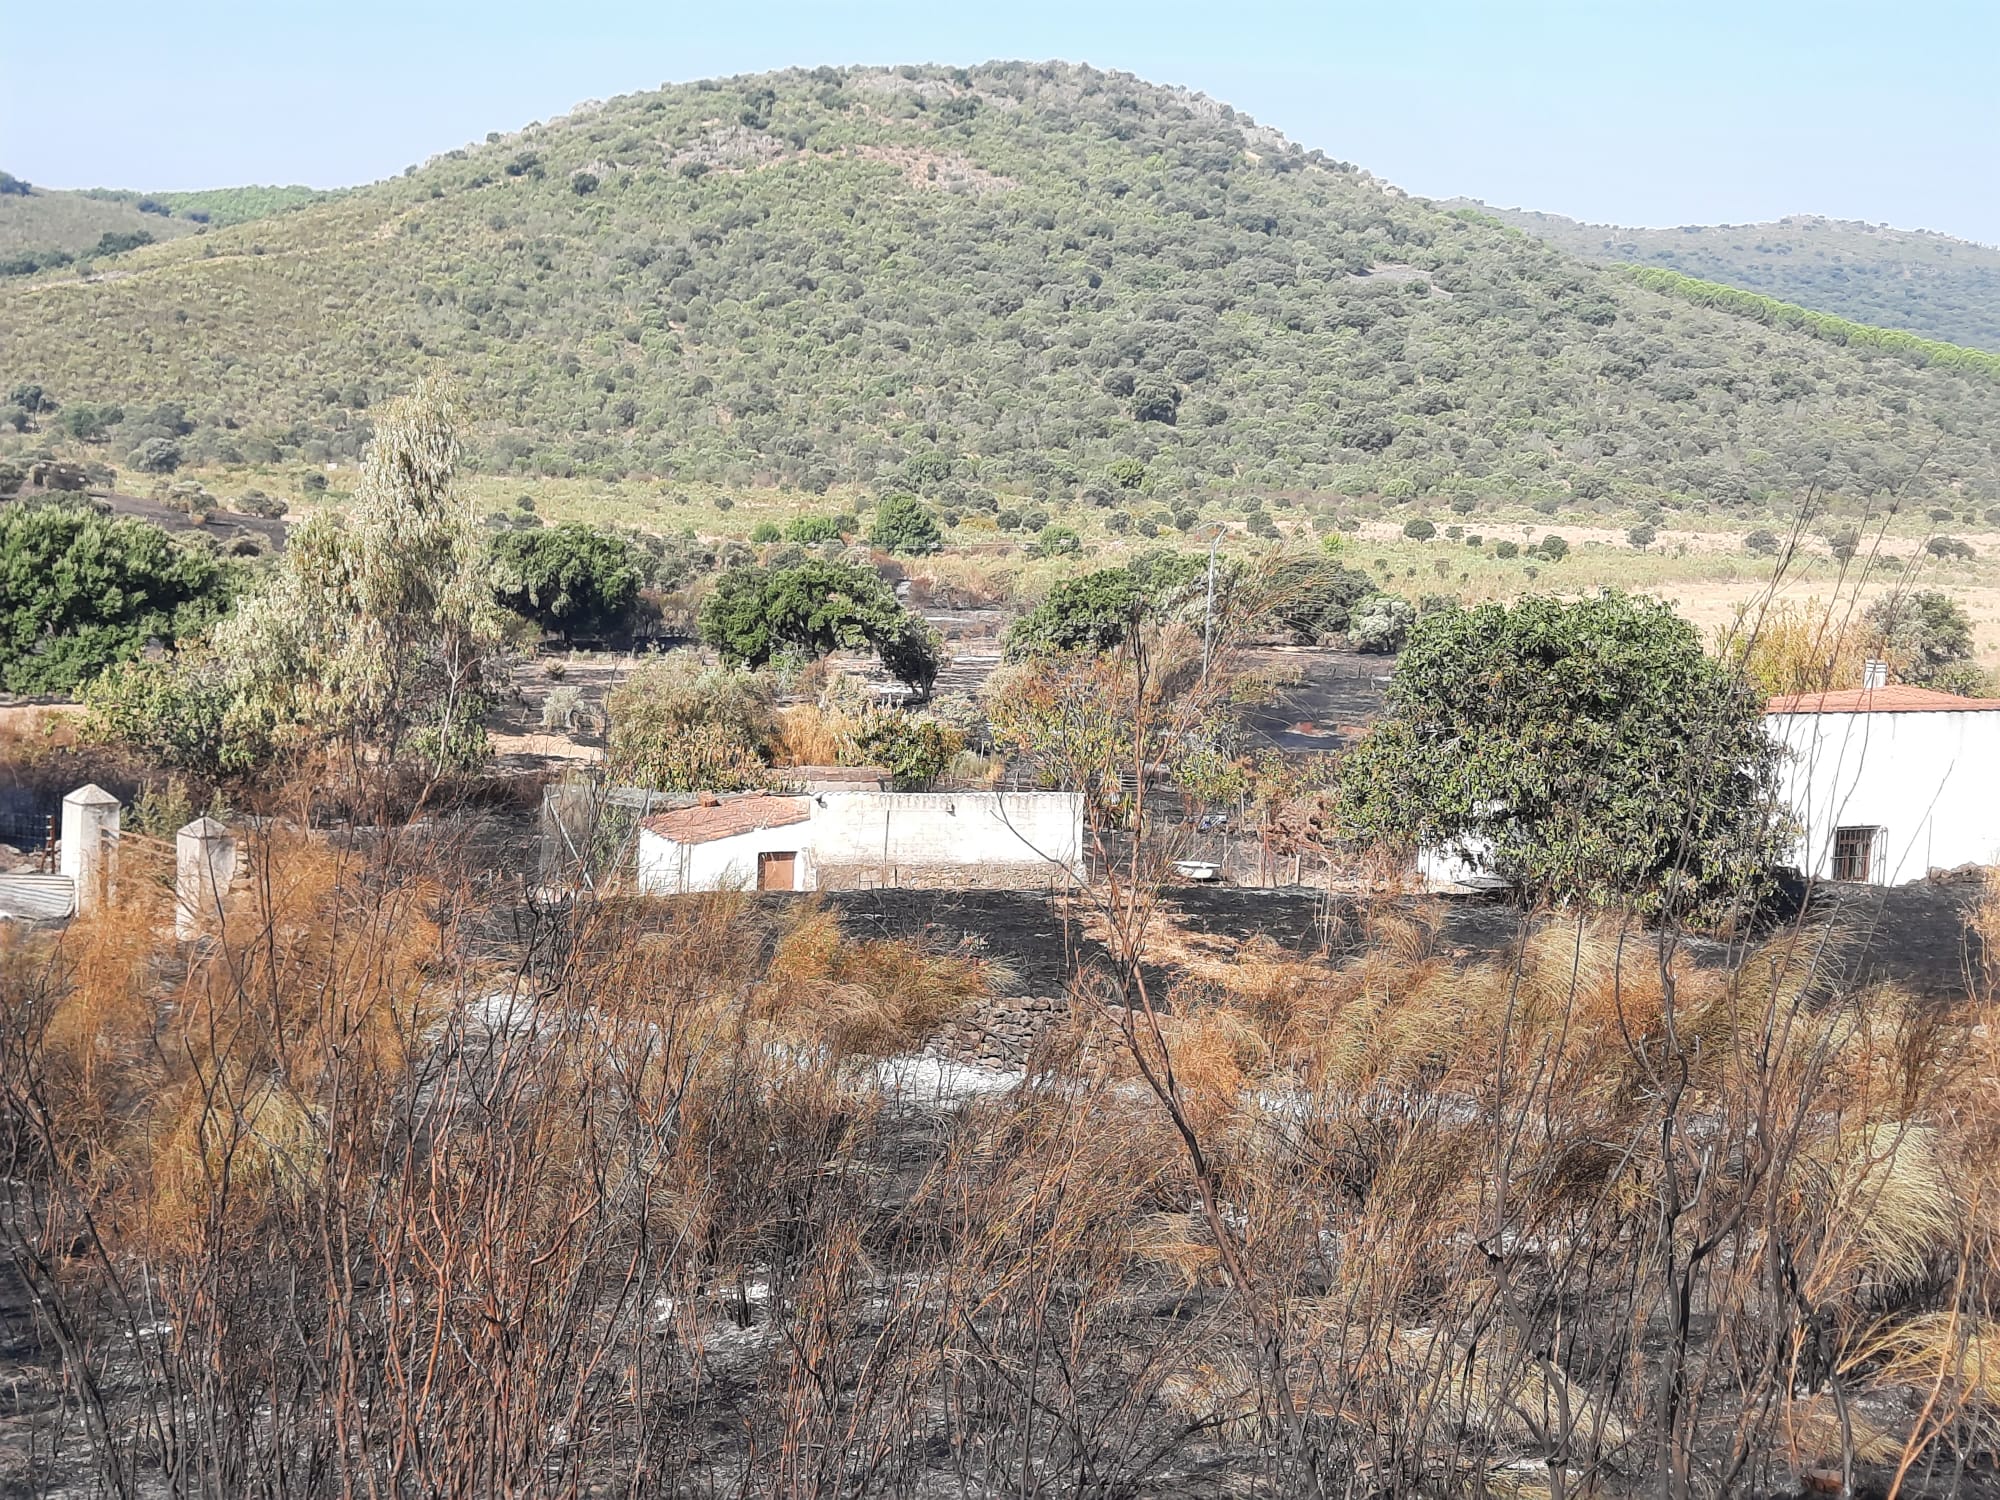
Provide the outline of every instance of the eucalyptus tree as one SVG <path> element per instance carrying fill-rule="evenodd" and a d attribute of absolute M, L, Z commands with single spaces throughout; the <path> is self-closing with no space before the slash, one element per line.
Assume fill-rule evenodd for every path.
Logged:
<path fill-rule="evenodd" d="M 501 629 L 470 504 L 459 486 L 460 413 L 447 389 L 424 380 L 383 412 L 364 456 L 355 503 L 344 515 L 323 509 L 294 530 L 270 583 L 217 629 L 217 648 L 237 679 L 239 691 L 295 736 L 343 743 L 354 756 L 390 761 L 413 755 L 434 775 L 465 767 L 486 753 L 481 719 L 489 703 L 490 671 Z"/>

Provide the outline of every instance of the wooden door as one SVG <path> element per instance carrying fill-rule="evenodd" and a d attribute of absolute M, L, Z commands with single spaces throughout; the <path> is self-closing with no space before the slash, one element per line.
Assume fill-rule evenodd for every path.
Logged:
<path fill-rule="evenodd" d="M 762 890 L 790 891 L 795 889 L 797 855 L 795 851 L 760 853 L 758 857 L 758 888 Z"/>

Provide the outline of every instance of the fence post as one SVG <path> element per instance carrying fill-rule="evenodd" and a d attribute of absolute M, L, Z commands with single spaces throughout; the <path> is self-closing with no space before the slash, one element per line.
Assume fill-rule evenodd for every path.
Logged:
<path fill-rule="evenodd" d="M 74 891 L 74 911 L 77 916 L 88 916 L 101 905 L 106 897 L 110 864 L 120 825 L 120 803 L 116 797 L 92 783 L 71 792 L 63 799 L 59 872 L 71 879 Z"/>
<path fill-rule="evenodd" d="M 181 828 L 176 835 L 176 938 L 185 941 L 198 937 L 205 926 L 219 922 L 223 900 L 234 877 L 236 865 L 236 842 L 222 823 L 204 815 Z"/>

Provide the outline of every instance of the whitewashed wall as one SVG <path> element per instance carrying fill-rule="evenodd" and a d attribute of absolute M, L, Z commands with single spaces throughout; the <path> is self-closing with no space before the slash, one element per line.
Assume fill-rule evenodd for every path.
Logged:
<path fill-rule="evenodd" d="M 1083 874 L 1083 800 L 1077 793 L 925 793 L 849 792 L 814 797 L 810 820 L 685 846 L 643 828 L 638 843 L 637 874 L 640 891 L 657 894 L 756 886 L 758 853 L 797 851 L 796 889 L 816 889 L 824 875 L 844 884 L 1038 884 Z"/>
<path fill-rule="evenodd" d="M 1923 877 L 1931 868 L 2000 863 L 2000 710 L 1963 712 L 1775 714 L 1766 717 L 1767 728 L 1786 750 L 1782 786 L 1783 801 L 1805 828 L 1794 857 L 1803 874 L 1830 877 L 1836 828 L 1873 827 L 1885 830 L 1876 843 L 1879 883 L 1898 884 Z"/>
<path fill-rule="evenodd" d="M 808 820 L 683 846 L 642 827 L 637 850 L 637 877 L 640 890 L 651 895 L 717 889 L 758 888 L 758 854 L 766 852 L 797 852 L 794 889 L 813 889 L 811 845 L 813 822 Z"/>
<path fill-rule="evenodd" d="M 871 869 L 883 883 L 913 883 L 909 877 L 955 865 L 974 873 L 973 884 L 981 867 L 1001 867 L 1046 879 L 1081 874 L 1083 867 L 1083 801 L 1080 794 L 1053 792 L 984 792 L 884 793 L 829 795 L 816 804 L 811 826 L 815 866 Z"/>

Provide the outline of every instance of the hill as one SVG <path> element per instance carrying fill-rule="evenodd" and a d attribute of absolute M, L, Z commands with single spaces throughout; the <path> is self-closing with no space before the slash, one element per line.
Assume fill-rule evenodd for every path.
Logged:
<path fill-rule="evenodd" d="M 35 186 L 9 174 L 0 173 L 0 275 L 18 275 L 65 266 L 75 259 L 122 253 L 144 244 L 166 241 L 201 232 L 205 227 L 224 227 L 248 222 L 331 196 L 309 188 L 260 186 L 155 194 L 103 189 L 72 191 Z"/>
<path fill-rule="evenodd" d="M 0 256 L 59 250 L 73 255 L 90 250 L 106 235 L 144 234 L 161 241 L 196 232 L 201 227 L 192 220 L 139 210 L 135 200 L 99 197 L 83 192 L 48 189 L 14 182 L 24 189 L 0 192 Z"/>
<path fill-rule="evenodd" d="M 1422 202 L 1199 95 L 1071 65 L 997 64 L 979 68 L 821 69 L 700 83 L 615 99 L 439 156 L 413 173 L 273 218 L 133 251 L 102 275 L 22 277 L 0 286 L 0 390 L 33 381 L 59 401 L 113 406 L 102 453 L 118 463 L 149 437 L 169 437 L 188 462 L 323 462 L 359 452 L 370 403 L 427 368 L 458 374 L 481 418 L 482 461 L 505 473 L 797 485 L 912 483 L 976 510 L 1004 491 L 1052 498 L 1297 493 L 1448 503 L 1468 514 L 1498 502 L 1753 512 L 1787 502 L 1811 482 L 1855 498 L 1900 485 L 1967 516 L 2000 501 L 2000 381 L 1877 350 L 1845 347 L 1650 289 L 1498 225 Z"/>
<path fill-rule="evenodd" d="M 1453 200 L 1447 207 L 1472 207 L 1573 255 L 1595 261 L 1657 266 L 1754 291 L 1859 322 L 1907 330 L 1945 341 L 2000 352 L 2000 249 L 1934 232 L 1899 230 L 1883 225 L 1800 215 L 1765 224 L 1636 228 L 1585 223 L 1553 214 L 1492 207 L 1469 200 Z"/>

